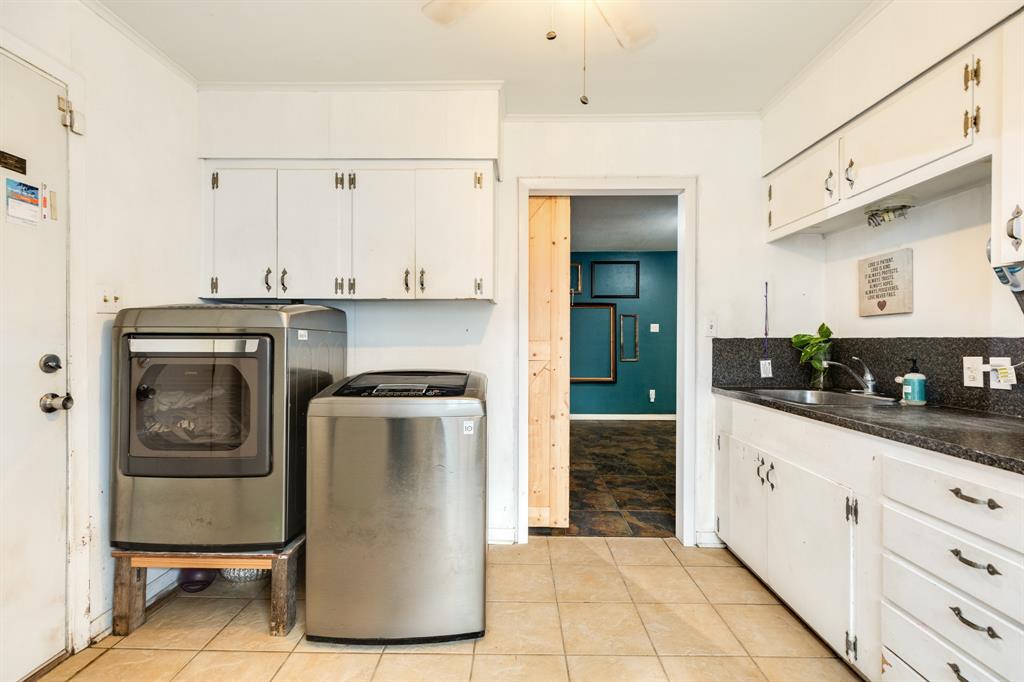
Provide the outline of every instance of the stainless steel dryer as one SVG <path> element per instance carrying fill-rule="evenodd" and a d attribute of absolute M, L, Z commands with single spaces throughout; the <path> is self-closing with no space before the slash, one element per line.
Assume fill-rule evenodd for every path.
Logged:
<path fill-rule="evenodd" d="M 306 630 L 308 639 L 364 643 L 445 641 L 483 636 L 484 627 L 486 524 L 485 491 L 486 478 L 485 377 L 477 372 L 399 371 L 360 374 L 327 388 L 312 401 L 309 413 Z"/>
<path fill-rule="evenodd" d="M 305 528 L 306 415 L 310 398 L 345 374 L 346 318 L 342 311 L 311 305 L 186 305 L 121 310 L 115 321 L 112 336 L 112 544 L 117 547 L 150 549 L 249 549 L 282 547 Z"/>

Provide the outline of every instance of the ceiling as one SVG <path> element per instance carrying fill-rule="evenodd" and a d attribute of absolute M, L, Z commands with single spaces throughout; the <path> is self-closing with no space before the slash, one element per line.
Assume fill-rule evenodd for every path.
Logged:
<path fill-rule="evenodd" d="M 677 251 L 678 196 L 657 196 L 574 196 L 570 198 L 571 234 L 571 251 Z"/>
<path fill-rule="evenodd" d="M 428 20 L 420 10 L 424 0 L 100 0 L 113 13 L 203 83 L 235 82 L 280 83 L 480 80 L 505 81 L 507 113 L 535 115 L 590 114 L 662 114 L 758 111 L 870 4 L 870 0 L 629 0 L 627 10 L 655 26 L 656 40 L 633 51 L 622 50 L 592 5 L 588 5 L 588 108 L 580 104 L 583 0 L 483 0 L 459 20 L 445 27 Z M 558 39 L 545 41 L 553 6 Z"/>

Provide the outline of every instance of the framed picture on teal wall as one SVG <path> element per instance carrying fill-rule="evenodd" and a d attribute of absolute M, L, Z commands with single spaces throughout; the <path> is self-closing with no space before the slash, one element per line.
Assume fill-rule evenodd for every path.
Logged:
<path fill-rule="evenodd" d="M 591 298 L 640 298 L 640 260 L 605 260 L 591 262 Z"/>
<path fill-rule="evenodd" d="M 570 382 L 575 383 L 615 383 L 617 379 L 617 364 L 615 324 L 616 326 L 616 305 L 611 303 L 574 303 L 571 307 L 570 332 Z"/>

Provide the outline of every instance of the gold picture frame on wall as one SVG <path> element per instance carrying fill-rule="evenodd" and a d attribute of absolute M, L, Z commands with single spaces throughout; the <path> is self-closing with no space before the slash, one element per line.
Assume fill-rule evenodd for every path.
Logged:
<path fill-rule="evenodd" d="M 571 332 L 570 336 L 576 339 L 577 346 L 570 351 L 570 383 L 617 383 L 617 371 L 616 305 L 611 303 L 572 303 L 571 310 L 572 315 L 586 315 L 576 319 L 587 327 L 584 333 Z M 594 362 L 601 366 L 597 370 L 593 369 Z M 577 345 L 584 339 L 587 345 L 583 346 Z"/>
<path fill-rule="evenodd" d="M 571 262 L 570 265 L 570 295 L 582 295 L 583 291 L 582 286 L 582 263 Z"/>

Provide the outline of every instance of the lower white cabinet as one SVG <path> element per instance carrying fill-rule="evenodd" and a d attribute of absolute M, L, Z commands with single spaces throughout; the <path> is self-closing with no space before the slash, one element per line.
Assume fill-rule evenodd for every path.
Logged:
<path fill-rule="evenodd" d="M 852 631 L 853 571 L 853 540 L 856 521 L 856 501 L 850 488 L 726 434 L 720 434 L 720 441 L 727 453 L 726 471 L 716 472 L 716 486 L 725 478 L 729 483 L 719 491 L 719 519 L 725 511 L 725 532 L 719 535 L 735 554 L 788 604 L 836 651 L 845 652 L 850 660 L 856 660 L 855 641 Z"/>

